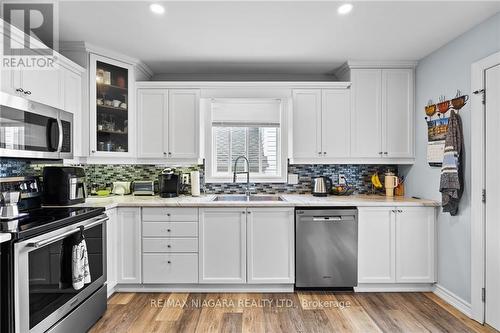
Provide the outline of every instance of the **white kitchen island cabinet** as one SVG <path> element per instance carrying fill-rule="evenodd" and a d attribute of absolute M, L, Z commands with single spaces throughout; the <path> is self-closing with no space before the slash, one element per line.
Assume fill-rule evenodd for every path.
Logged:
<path fill-rule="evenodd" d="M 294 216 L 294 208 L 247 208 L 247 264 L 248 270 L 247 275 L 249 284 L 289 284 L 294 283 Z"/>
<path fill-rule="evenodd" d="M 246 208 L 208 208 L 206 209 L 200 209 L 199 228 L 199 283 L 241 284 L 246 283 Z"/>
<path fill-rule="evenodd" d="M 117 251 L 117 282 L 120 284 L 138 284 L 142 283 L 141 272 L 142 263 L 141 246 L 141 208 L 124 208 L 126 207 L 117 209 L 117 240 L 118 244 Z"/>
<path fill-rule="evenodd" d="M 406 288 L 425 288 L 436 282 L 435 273 L 435 207 L 371 207 L 369 208 L 359 208 L 358 223 L 358 288 L 363 289 L 382 284 L 392 284 L 397 286 L 398 290 L 412 290 Z M 379 291 L 386 290 L 384 286 Z M 377 291 L 376 287 L 371 291 Z"/>

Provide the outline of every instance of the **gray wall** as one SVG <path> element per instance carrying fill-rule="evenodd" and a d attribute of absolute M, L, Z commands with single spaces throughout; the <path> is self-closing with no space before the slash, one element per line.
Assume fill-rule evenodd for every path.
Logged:
<path fill-rule="evenodd" d="M 466 94 L 471 94 L 471 64 L 500 50 L 500 13 L 497 14 L 431 54 L 419 62 L 416 73 L 416 164 L 408 169 L 407 185 L 407 194 L 437 200 L 441 199 L 439 189 L 440 169 L 428 165 L 426 159 L 427 131 L 425 119 L 424 108 L 430 98 L 436 102 L 441 94 L 454 98 L 457 88 Z M 459 112 L 462 117 L 465 143 L 465 189 L 460 206 L 459 216 L 452 217 L 448 214 L 439 213 L 438 224 L 438 283 L 468 303 L 471 299 L 470 283 L 471 277 L 471 245 L 470 241 L 471 223 L 470 201 L 471 197 L 470 186 L 471 114 L 470 103 Z"/>

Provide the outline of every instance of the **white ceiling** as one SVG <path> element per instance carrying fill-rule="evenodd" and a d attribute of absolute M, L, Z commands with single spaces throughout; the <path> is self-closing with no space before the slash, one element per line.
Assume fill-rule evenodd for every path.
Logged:
<path fill-rule="evenodd" d="M 359 60 L 419 60 L 438 48 L 500 10 L 500 2 L 458 1 L 437 2 L 431 1 L 354 2 L 353 12 L 346 16 L 339 16 L 336 11 L 339 2 L 330 1 L 316 2 L 309 1 L 249 2 L 232 1 L 226 2 L 201 1 L 163 2 L 167 12 L 161 17 L 150 12 L 148 1 L 69 1 L 60 3 L 59 10 L 61 41 L 84 41 L 143 60 L 155 73 L 253 73 L 326 74 L 348 59 Z"/>

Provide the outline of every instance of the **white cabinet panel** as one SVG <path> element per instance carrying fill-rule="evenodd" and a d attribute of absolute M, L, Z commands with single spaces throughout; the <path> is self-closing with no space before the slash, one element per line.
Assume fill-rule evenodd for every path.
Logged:
<path fill-rule="evenodd" d="M 63 74 L 61 69 L 57 65 L 54 69 L 38 70 L 28 69 L 20 71 L 20 85 L 25 92 L 23 96 L 31 100 L 52 106 L 58 108 L 63 108 L 62 90 Z"/>
<path fill-rule="evenodd" d="M 247 236 L 248 254 L 247 258 L 248 262 L 248 283 L 252 284 L 267 283 L 294 283 L 294 208 L 253 208 L 247 210 Z"/>
<path fill-rule="evenodd" d="M 413 69 L 387 69 L 382 71 L 382 81 L 383 87 L 382 104 L 384 112 L 383 141 L 383 147 L 384 157 L 393 158 L 412 158 L 414 155 L 414 128 L 413 124 L 414 112 L 414 86 Z"/>
<path fill-rule="evenodd" d="M 166 222 L 172 221 L 179 222 L 185 221 L 198 222 L 198 208 L 178 208 L 166 207 L 162 208 L 158 207 L 144 207 L 143 210 L 143 220 L 148 221 L 155 222 L 153 221 Z"/>
<path fill-rule="evenodd" d="M 199 283 L 246 283 L 246 212 L 244 208 L 207 209 L 200 209 L 199 264 Z"/>
<path fill-rule="evenodd" d="M 416 283 L 435 282 L 435 225 L 434 220 L 435 209 L 430 207 L 421 208 L 407 207 L 403 208 L 398 208 L 396 216 L 396 281 L 400 283 Z"/>
<path fill-rule="evenodd" d="M 146 237 L 198 237 L 198 222 L 143 222 L 143 236 Z"/>
<path fill-rule="evenodd" d="M 315 159 L 321 157 L 321 89 L 308 89 L 306 90 L 293 90 L 293 158 L 298 159 Z"/>
<path fill-rule="evenodd" d="M 82 78 L 80 74 L 65 68 L 61 68 L 64 77 L 63 86 L 63 100 L 64 98 L 63 108 L 65 111 L 73 113 L 73 151 L 75 157 L 83 156 L 83 149 L 82 145 L 83 133 L 83 122 L 81 106 L 82 108 Z"/>
<path fill-rule="evenodd" d="M 353 83 L 351 89 L 352 96 L 351 139 L 351 149 L 352 157 L 357 158 L 381 158 L 382 148 L 382 120 L 381 97 L 381 76 L 382 70 L 378 69 L 353 70 L 351 79 Z"/>
<path fill-rule="evenodd" d="M 198 238 L 143 238 L 143 253 L 152 252 L 189 252 L 198 253 Z"/>
<path fill-rule="evenodd" d="M 168 157 L 172 158 L 187 159 L 197 159 L 199 156 L 200 125 L 199 124 L 199 108 L 200 94 L 199 90 L 183 89 L 169 89 L 168 114 Z"/>
<path fill-rule="evenodd" d="M 164 148 L 167 124 L 168 91 L 160 89 L 138 89 L 137 92 L 138 109 L 137 113 L 138 125 L 138 157 L 149 158 L 159 158 L 166 157 L 166 148 Z"/>
<path fill-rule="evenodd" d="M 177 284 L 188 283 L 198 283 L 198 254 L 194 253 L 148 253 L 143 255 L 143 281 L 145 284 L 152 283 L 173 283 Z"/>
<path fill-rule="evenodd" d="M 141 208 L 118 208 L 117 215 L 118 264 L 117 283 L 142 283 L 141 274 Z"/>
<path fill-rule="evenodd" d="M 395 217 L 394 208 L 360 208 L 358 216 L 358 283 L 395 283 Z"/>
<path fill-rule="evenodd" d="M 350 155 L 350 89 L 326 89 L 322 91 L 322 142 L 323 158 L 348 158 Z"/>
<path fill-rule="evenodd" d="M 117 225 L 118 227 L 117 216 L 117 209 L 106 210 L 106 213 L 109 219 L 106 225 L 106 254 L 107 262 L 107 286 L 108 296 L 111 295 L 117 283 L 117 255 L 118 247 L 117 236 L 118 232 Z"/>

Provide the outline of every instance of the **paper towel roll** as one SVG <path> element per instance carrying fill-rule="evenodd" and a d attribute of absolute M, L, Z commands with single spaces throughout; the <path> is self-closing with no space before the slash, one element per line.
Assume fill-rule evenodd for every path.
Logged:
<path fill-rule="evenodd" d="M 200 175 L 199 171 L 193 171 L 190 173 L 191 183 L 191 192 L 192 196 L 200 196 Z"/>

